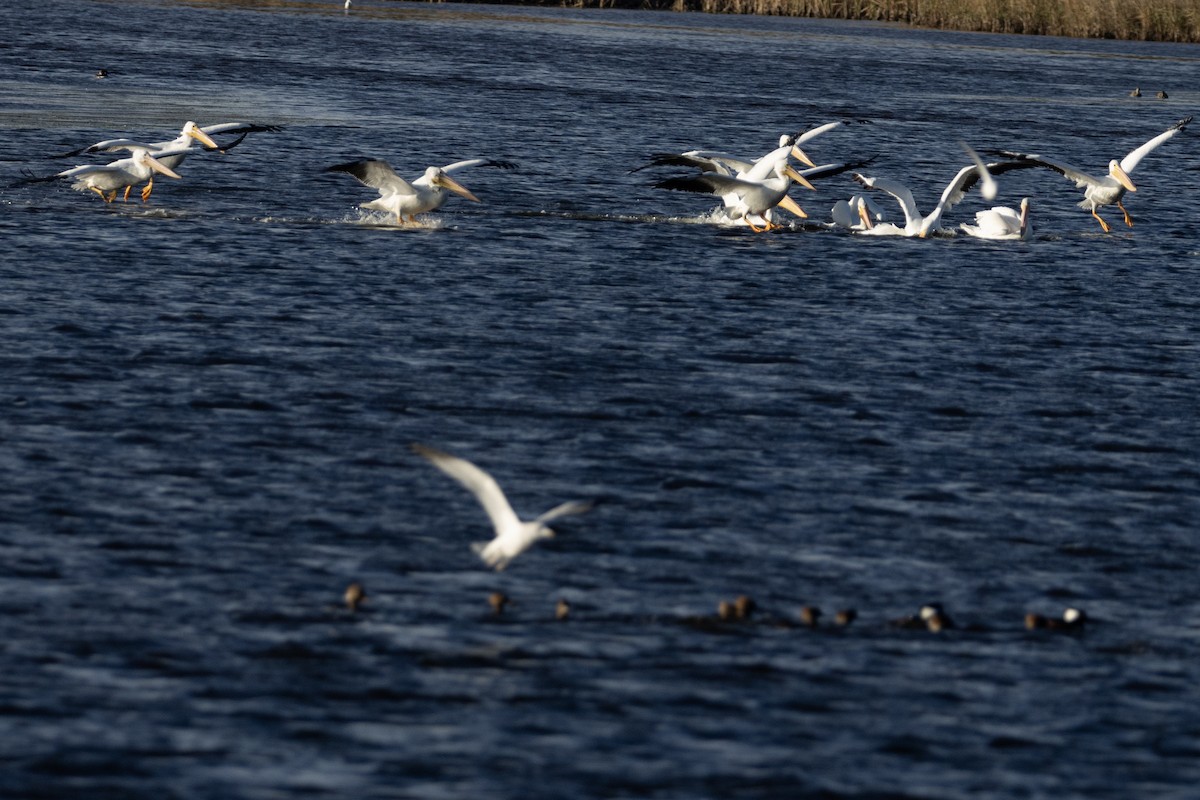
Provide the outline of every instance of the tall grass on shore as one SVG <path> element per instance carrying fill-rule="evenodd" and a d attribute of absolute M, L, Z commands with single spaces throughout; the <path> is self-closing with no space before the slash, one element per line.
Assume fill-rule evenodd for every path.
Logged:
<path fill-rule="evenodd" d="M 718 13 L 794 16 L 897 22 L 923 27 L 1003 33 L 1018 33 L 1077 37 L 1189 42 L 1200 42 L 1200 0 L 562 0 L 562 4 L 580 7 L 623 7 Z"/>

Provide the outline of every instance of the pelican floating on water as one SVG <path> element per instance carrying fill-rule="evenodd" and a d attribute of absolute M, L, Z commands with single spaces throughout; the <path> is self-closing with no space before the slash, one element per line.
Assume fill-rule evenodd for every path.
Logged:
<path fill-rule="evenodd" d="M 853 231 L 862 231 L 873 227 L 884 219 L 882 212 L 876 204 L 867 196 L 860 194 L 855 194 L 848 200 L 838 200 L 831 210 L 832 227 L 841 228 Z"/>
<path fill-rule="evenodd" d="M 871 177 L 856 173 L 853 178 L 864 187 L 885 192 L 897 200 L 905 216 L 906 223 L 903 227 L 887 222 L 858 232 L 864 234 L 926 237 L 929 233 L 942 229 L 941 219 L 945 212 L 963 199 L 968 191 L 979 181 L 990 181 L 990 175 L 998 175 L 1011 170 L 1029 168 L 1037 165 L 1019 160 L 993 163 L 985 165 L 980 162 L 963 167 L 945 187 L 934 210 L 927 215 L 922 215 L 918 209 L 910 189 L 906 186 L 890 179 Z"/>
<path fill-rule="evenodd" d="M 72 188 L 81 191 L 93 191 L 107 203 L 112 203 L 120 189 L 125 189 L 126 201 L 133 185 L 147 180 L 156 172 L 175 179 L 181 178 L 178 174 L 158 160 L 147 151 L 138 149 L 130 157 L 102 165 L 91 165 L 77 166 L 46 177 L 25 179 L 14 185 L 65 179 L 72 180 Z M 149 196 L 148 186 L 142 190 L 142 201 L 146 202 Z"/>
<path fill-rule="evenodd" d="M 510 162 L 481 159 L 460 161 L 441 167 L 431 166 L 418 178 L 410 182 L 400 177 L 386 161 L 373 159 L 362 159 L 325 168 L 325 172 L 343 172 L 351 175 L 363 184 L 379 191 L 380 198 L 360 204 L 361 208 L 388 212 L 395 215 L 399 225 L 406 215 L 410 222 L 415 222 L 415 215 L 435 210 L 443 205 L 449 197 L 448 192 L 453 192 L 473 202 L 481 201 L 465 187 L 450 177 L 448 173 L 474 166 L 486 166 L 512 170 L 516 165 Z"/>
<path fill-rule="evenodd" d="M 1121 161 L 1110 160 L 1107 174 L 1103 177 L 1095 177 L 1067 164 L 1035 155 L 1002 150 L 992 152 L 1051 169 L 1074 182 L 1077 188 L 1084 189 L 1084 198 L 1078 206 L 1089 210 L 1106 233 L 1111 230 L 1109 224 L 1098 215 L 1097 208 L 1114 204 L 1123 212 L 1125 225 L 1132 227 L 1133 221 L 1121 201 L 1127 191 L 1138 191 L 1129 175 L 1150 152 L 1186 128 L 1194 117 L 1188 116 L 1126 155 Z"/>
<path fill-rule="evenodd" d="M 441 471 L 454 479 L 474 495 L 483 508 L 493 525 L 495 536 L 490 542 L 471 545 L 475 552 L 490 566 L 501 571 L 507 564 L 534 544 L 538 539 L 555 537 L 555 532 L 546 524 L 562 516 L 584 513 L 592 507 L 592 501 L 571 501 L 558 505 L 529 522 L 520 520 L 494 478 L 489 474 L 470 462 L 420 444 L 412 444 L 413 451 L 426 458 Z"/>
<path fill-rule="evenodd" d="M 978 238 L 996 240 L 1026 240 L 1032 236 L 1032 228 L 1028 220 L 1029 198 L 1022 198 L 1019 211 L 1003 206 L 976 212 L 974 226 L 963 222 L 959 228 L 969 235 Z"/>

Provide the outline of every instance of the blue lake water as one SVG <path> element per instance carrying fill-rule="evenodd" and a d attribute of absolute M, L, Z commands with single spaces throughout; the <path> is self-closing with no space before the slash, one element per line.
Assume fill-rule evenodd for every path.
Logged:
<path fill-rule="evenodd" d="M 873 172 L 909 182 L 927 207 L 965 159 L 958 143 L 1045 153 L 1096 171 L 1196 109 L 1200 47 L 951 33 L 813 20 L 372 2 L 175 2 L 55 2 L 5 5 L 0 61 L 0 176 L 6 184 L 84 162 L 49 157 L 109 137 L 170 139 L 186 120 L 284 125 L 222 154 L 196 154 L 142 206 L 42 183 L 0 190 L 0 631 L 0 795 L 16 798 L 775 798 L 1191 798 L 1200 782 L 1200 312 L 1200 143 L 1189 129 L 1142 162 L 1127 202 L 1136 224 L 1103 235 L 1070 183 L 1043 169 L 1003 176 L 999 203 L 1031 198 L 1037 236 L 1028 243 L 860 238 L 806 224 L 763 235 L 711 222 L 715 199 L 652 189 L 670 170 L 629 173 L 654 152 L 707 148 L 759 155 L 785 134 L 837 119 L 868 120 L 825 135 L 806 148 L 819 162 L 878 155 Z M 419 440 L 491 469 L 524 516 L 576 497 L 602 501 L 497 574 L 468 549 L 491 532 L 471 496 L 407 449 Z M 416 228 L 356 209 L 375 193 L 327 167 L 360 156 L 382 157 L 413 178 L 428 165 L 484 156 L 520 165 L 458 173 L 482 203 L 454 199 Z M 792 193 L 817 223 L 859 187 L 844 176 Z M 1081 636 L 1023 630 L 1025 612 L 1058 613 L 1079 606 L 1093 618 Z M 811 631 L 788 625 L 803 604 L 859 610 L 852 627 Z M 936 635 L 887 625 L 939 600 L 960 625 Z M 745 593 L 759 603 L 758 623 L 712 623 L 717 602 Z M 338 608 L 342 588 L 357 579 L 371 595 L 363 614 Z M 973 194 L 948 215 L 952 227 L 987 205 Z M 499 619 L 486 605 L 493 590 L 514 600 Z M 569 620 L 553 620 L 558 598 L 573 604 Z"/>

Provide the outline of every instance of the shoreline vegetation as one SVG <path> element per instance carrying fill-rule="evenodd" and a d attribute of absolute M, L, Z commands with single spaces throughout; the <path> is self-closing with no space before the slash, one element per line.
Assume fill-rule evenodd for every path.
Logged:
<path fill-rule="evenodd" d="M 608 8 L 807 17 L 900 23 L 918 27 L 964 31 L 1171 42 L 1200 42 L 1200 0 L 515 0 L 481 0 L 504 5 L 537 5 L 579 8 Z"/>

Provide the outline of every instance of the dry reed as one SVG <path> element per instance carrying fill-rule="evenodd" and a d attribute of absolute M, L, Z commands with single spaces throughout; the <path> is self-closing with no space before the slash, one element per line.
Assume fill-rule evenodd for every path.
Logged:
<path fill-rule="evenodd" d="M 1200 0 L 556 0 L 540 3 L 578 7 L 617 7 L 717 13 L 815 17 L 895 22 L 922 27 L 1002 33 L 1019 33 L 1075 37 L 1188 42 L 1200 42 Z"/>

